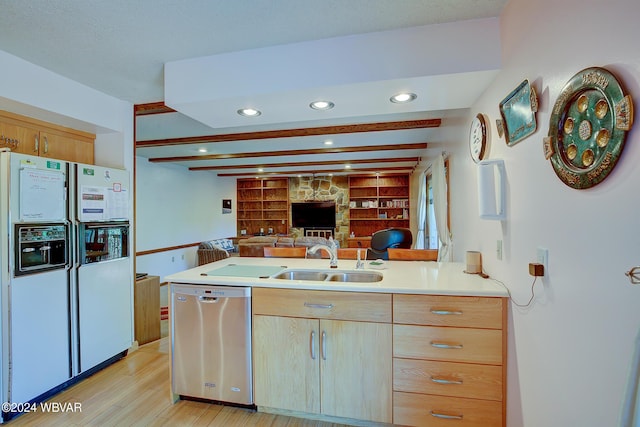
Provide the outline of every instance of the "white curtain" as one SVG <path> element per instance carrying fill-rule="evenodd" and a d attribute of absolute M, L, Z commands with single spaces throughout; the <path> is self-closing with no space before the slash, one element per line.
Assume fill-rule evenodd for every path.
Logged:
<path fill-rule="evenodd" d="M 419 175 L 418 199 L 417 214 L 417 226 L 418 230 L 415 245 L 415 249 L 425 249 L 425 242 L 426 216 L 428 200 L 427 199 L 427 191 L 426 178 L 427 172 L 425 171 Z"/>
<path fill-rule="evenodd" d="M 439 243 L 438 261 L 452 261 L 451 237 L 447 222 L 448 217 L 447 194 L 447 185 L 445 173 L 444 154 L 437 157 L 432 165 L 432 182 L 436 225 L 438 233 Z"/>

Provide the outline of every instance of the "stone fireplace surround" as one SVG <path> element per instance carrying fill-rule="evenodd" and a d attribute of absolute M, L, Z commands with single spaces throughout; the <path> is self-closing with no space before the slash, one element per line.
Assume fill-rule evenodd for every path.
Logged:
<path fill-rule="evenodd" d="M 316 201 L 334 201 L 336 205 L 336 230 L 334 238 L 339 241 L 341 247 L 347 247 L 347 241 L 349 230 L 349 180 L 348 176 L 330 176 L 313 176 L 293 177 L 289 178 L 289 203 Z M 291 233 L 294 237 L 298 237 L 302 236 L 302 229 L 291 228 Z M 289 216 L 289 222 L 291 225 L 291 219 Z"/>

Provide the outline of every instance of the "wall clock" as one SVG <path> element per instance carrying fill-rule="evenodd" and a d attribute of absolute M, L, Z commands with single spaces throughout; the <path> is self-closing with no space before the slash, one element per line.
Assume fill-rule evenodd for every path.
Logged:
<path fill-rule="evenodd" d="M 481 113 L 478 113 L 471 123 L 469 137 L 469 143 L 470 153 L 473 161 L 477 163 L 485 158 L 488 146 L 488 121 L 485 115 Z"/>

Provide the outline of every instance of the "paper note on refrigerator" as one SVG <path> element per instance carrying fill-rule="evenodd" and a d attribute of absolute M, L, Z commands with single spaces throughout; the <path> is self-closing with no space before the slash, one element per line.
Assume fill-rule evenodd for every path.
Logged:
<path fill-rule="evenodd" d="M 128 195 L 128 191 L 120 186 L 114 186 L 109 187 L 95 186 L 82 186 L 80 198 L 80 221 L 86 222 L 93 221 L 116 220 L 127 219 L 129 210 Z"/>
<path fill-rule="evenodd" d="M 105 219 L 106 205 L 106 187 L 90 186 L 82 186 L 79 200 L 80 206 L 80 221 L 97 221 Z"/>
<path fill-rule="evenodd" d="M 65 183 L 65 177 L 62 172 L 52 171 L 46 171 L 33 168 L 25 168 L 20 170 L 20 219 L 23 221 L 60 221 L 65 219 L 66 194 Z"/>

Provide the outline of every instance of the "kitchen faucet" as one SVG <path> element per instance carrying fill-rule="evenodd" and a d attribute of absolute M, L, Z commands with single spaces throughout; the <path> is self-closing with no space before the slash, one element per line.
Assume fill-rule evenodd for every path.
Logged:
<path fill-rule="evenodd" d="M 307 252 L 313 254 L 319 249 L 324 249 L 329 253 L 330 257 L 330 268 L 338 268 L 337 257 L 337 245 L 331 235 L 329 238 L 329 244 L 322 244 L 324 243 L 317 244 L 311 247 Z"/>
<path fill-rule="evenodd" d="M 356 269 L 364 269 L 364 263 L 361 259 L 360 249 L 357 249 L 357 256 Z"/>

